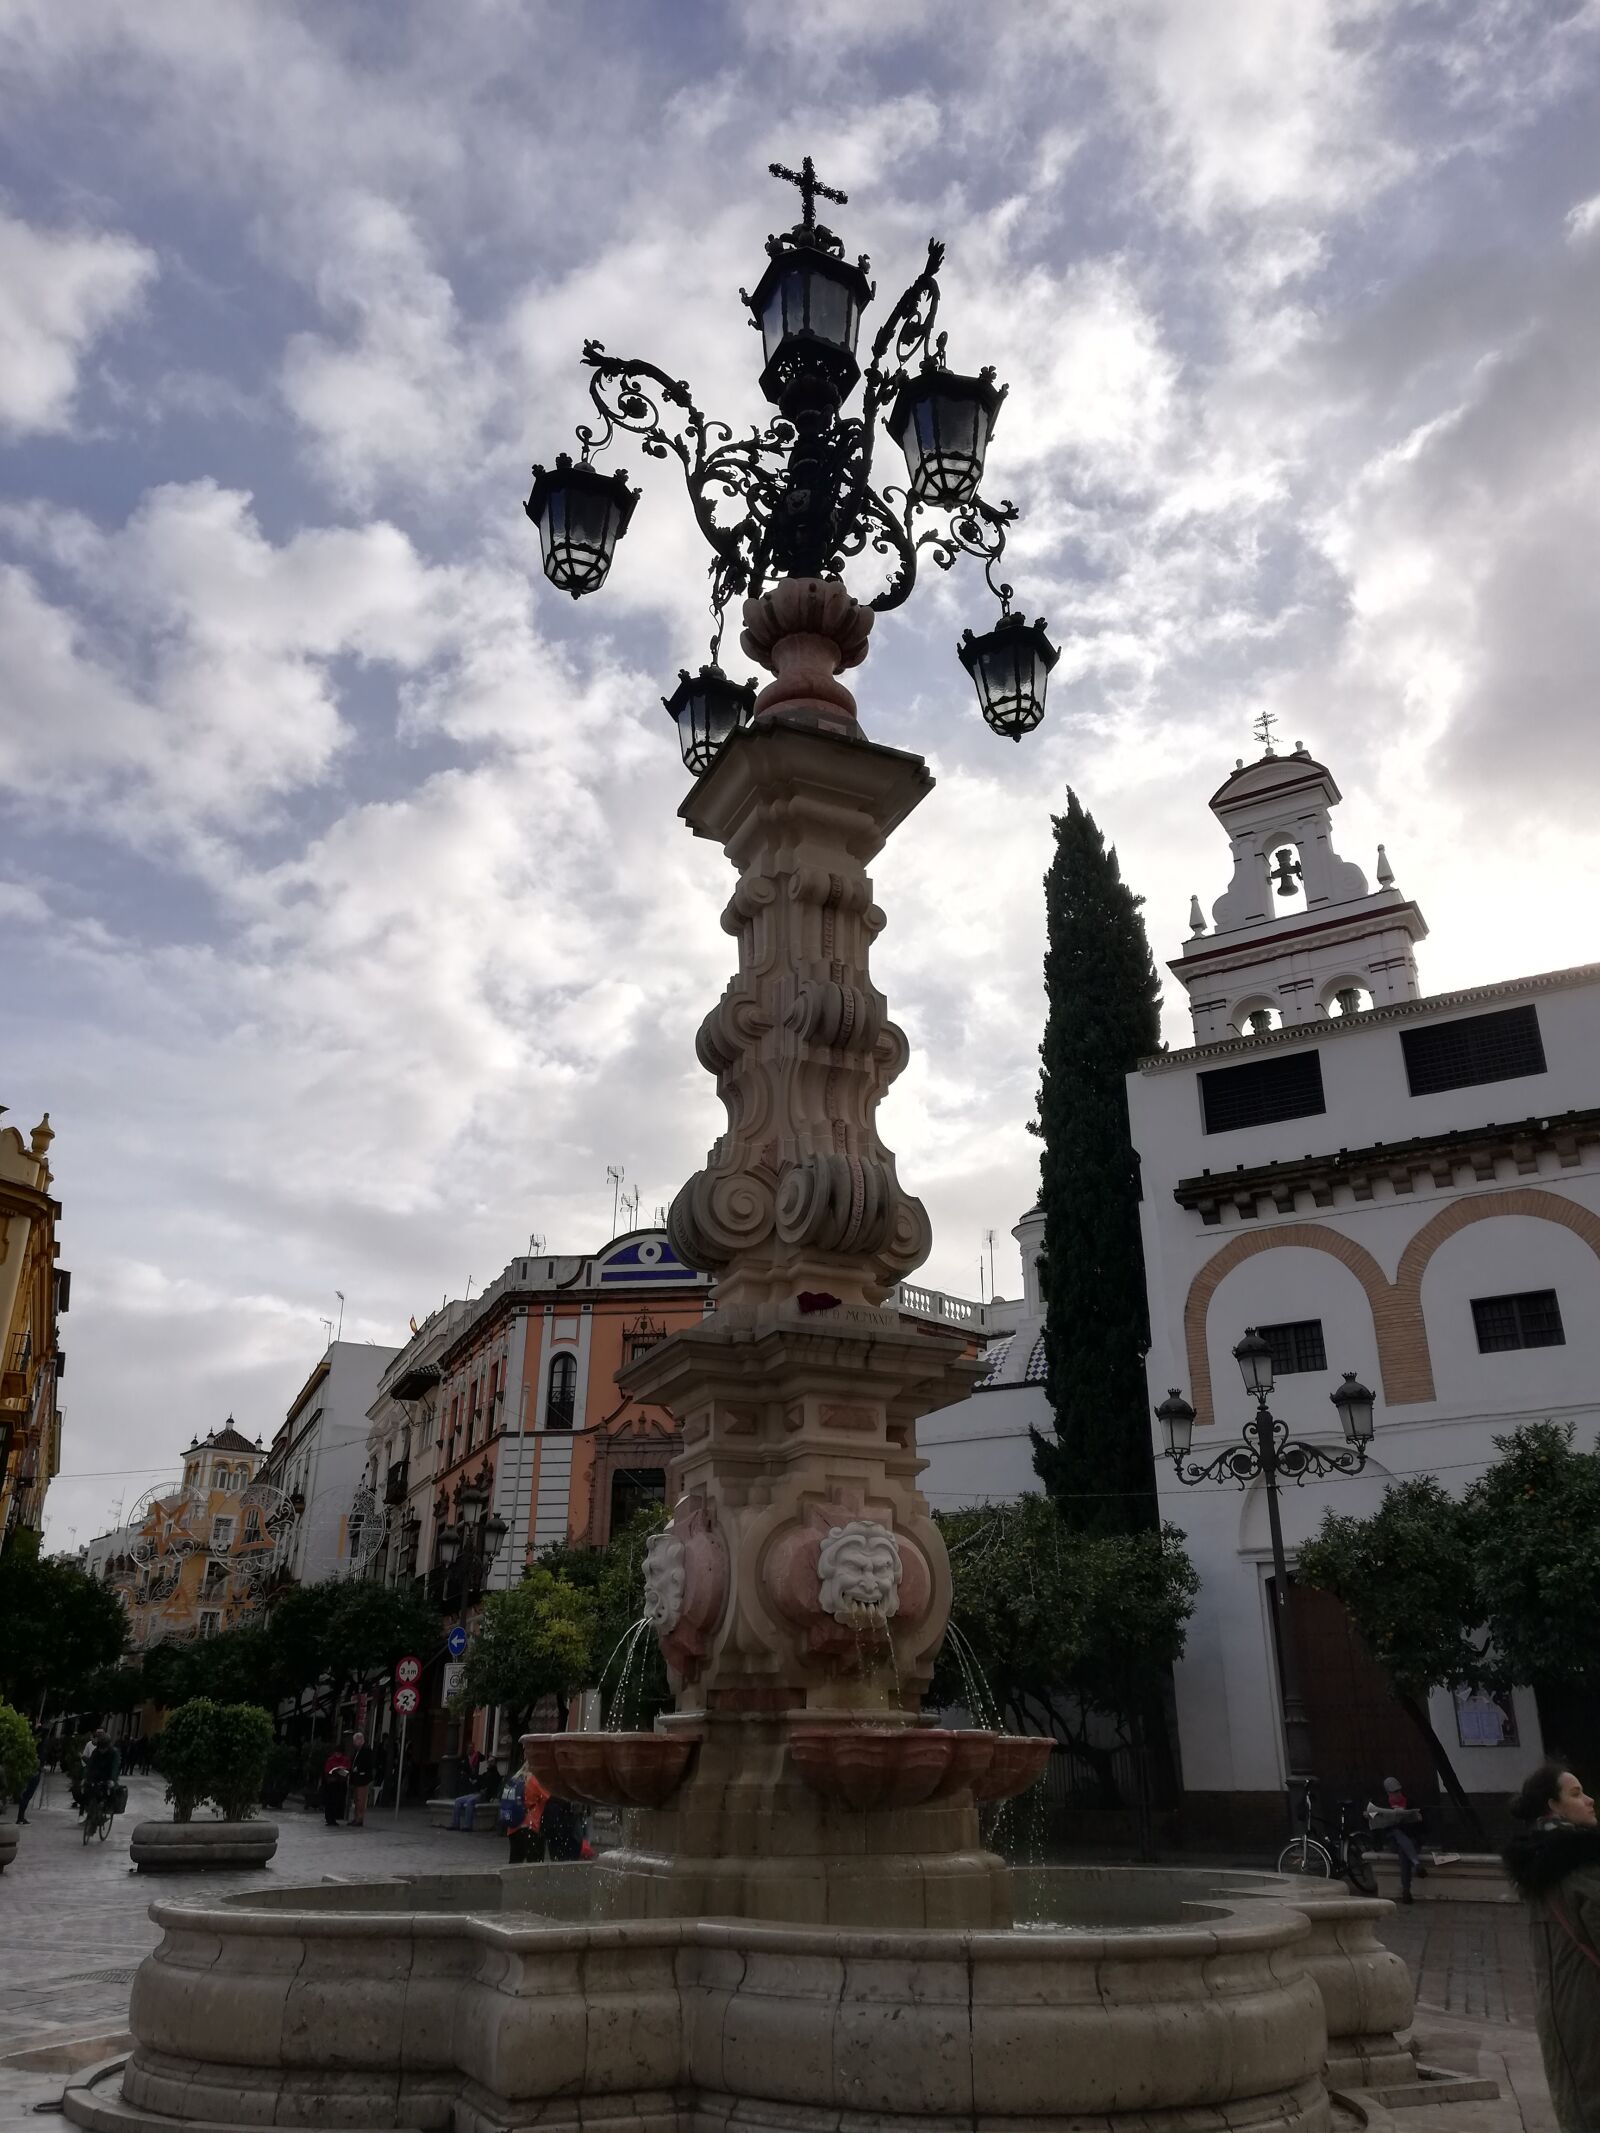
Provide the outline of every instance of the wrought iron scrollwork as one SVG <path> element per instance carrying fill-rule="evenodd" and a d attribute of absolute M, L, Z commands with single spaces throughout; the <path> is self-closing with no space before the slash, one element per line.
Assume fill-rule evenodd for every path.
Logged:
<path fill-rule="evenodd" d="M 882 583 L 868 603 L 880 612 L 899 606 L 912 592 L 922 550 L 943 570 L 964 554 L 980 561 L 996 598 L 1008 609 L 1011 592 L 995 576 L 1015 507 L 1009 500 L 993 506 L 977 496 L 954 508 L 923 502 L 903 490 L 873 486 L 874 443 L 914 369 L 943 369 L 946 335 L 936 332 L 944 245 L 932 239 L 924 266 L 879 324 L 862 379 L 861 414 L 831 413 L 821 422 L 804 425 L 779 417 L 742 435 L 698 408 L 687 384 L 645 359 L 613 356 L 595 339 L 582 348 L 597 422 L 578 427 L 584 462 L 605 450 L 619 431 L 640 437 L 647 457 L 678 459 L 697 524 L 710 549 L 711 659 L 717 659 L 728 606 L 786 574 L 833 574 L 867 553 L 882 559 Z"/>

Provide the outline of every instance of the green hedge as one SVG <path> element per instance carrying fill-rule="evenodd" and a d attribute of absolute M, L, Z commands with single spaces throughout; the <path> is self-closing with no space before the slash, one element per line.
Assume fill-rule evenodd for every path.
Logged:
<path fill-rule="evenodd" d="M 219 1704 L 208 1698 L 195 1698 L 170 1713 L 160 1739 L 159 1766 L 168 1783 L 168 1796 L 177 1822 L 188 1822 L 199 1804 L 211 1800 L 225 1821 L 247 1821 L 259 1805 L 273 1740 L 272 1718 L 264 1709 L 247 1703 Z"/>

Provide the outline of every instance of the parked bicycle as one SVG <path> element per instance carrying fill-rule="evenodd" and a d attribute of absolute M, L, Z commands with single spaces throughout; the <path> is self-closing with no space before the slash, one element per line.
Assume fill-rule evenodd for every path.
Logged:
<path fill-rule="evenodd" d="M 1377 1881 L 1367 1850 L 1370 1837 L 1361 1808 L 1355 1802 L 1343 1801 L 1333 1822 L 1315 1810 L 1311 1801 L 1317 1781 L 1309 1777 L 1290 1780 L 1291 1791 L 1298 1794 L 1294 1817 L 1302 1826 L 1301 1832 L 1280 1854 L 1276 1866 L 1280 1873 L 1323 1879 L 1341 1878 L 1362 1895 L 1377 1895 Z"/>

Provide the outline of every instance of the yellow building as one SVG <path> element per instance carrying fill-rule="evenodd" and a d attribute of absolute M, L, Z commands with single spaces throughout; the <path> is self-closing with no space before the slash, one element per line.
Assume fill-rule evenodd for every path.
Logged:
<path fill-rule="evenodd" d="M 16 1128 L 0 1129 L 0 1548 L 18 1528 L 41 1528 L 47 1487 L 60 1465 L 60 1417 L 56 1388 L 64 1366 L 57 1338 L 57 1317 L 67 1309 L 70 1276 L 56 1265 L 56 1226 L 62 1211 L 52 1195 L 48 1151 L 54 1136 L 46 1113 L 25 1143 Z"/>
<path fill-rule="evenodd" d="M 130 1619 L 130 1645 L 136 1652 L 160 1643 L 208 1637 L 237 1626 L 261 1612 L 271 1585 L 281 1544 L 297 1513 L 291 1498 L 257 1478 L 266 1456 L 262 1443 L 246 1438 L 229 1418 L 223 1427 L 188 1447 L 180 1480 L 151 1492 L 136 1509 L 115 1550 L 106 1556 L 101 1574 L 122 1596 Z"/>

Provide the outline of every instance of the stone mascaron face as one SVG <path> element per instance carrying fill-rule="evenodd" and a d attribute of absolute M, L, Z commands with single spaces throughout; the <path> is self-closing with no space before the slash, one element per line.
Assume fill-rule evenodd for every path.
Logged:
<path fill-rule="evenodd" d="M 888 1527 L 874 1520 L 856 1520 L 829 1528 L 820 1546 L 817 1565 L 822 1610 L 840 1622 L 883 1621 L 897 1612 L 902 1568 L 898 1539 Z"/>
<path fill-rule="evenodd" d="M 686 1581 L 686 1554 L 684 1541 L 669 1530 L 652 1537 L 646 1546 L 644 1574 L 645 1612 L 651 1628 L 660 1636 L 668 1635 L 676 1628 L 682 1613 Z"/>

